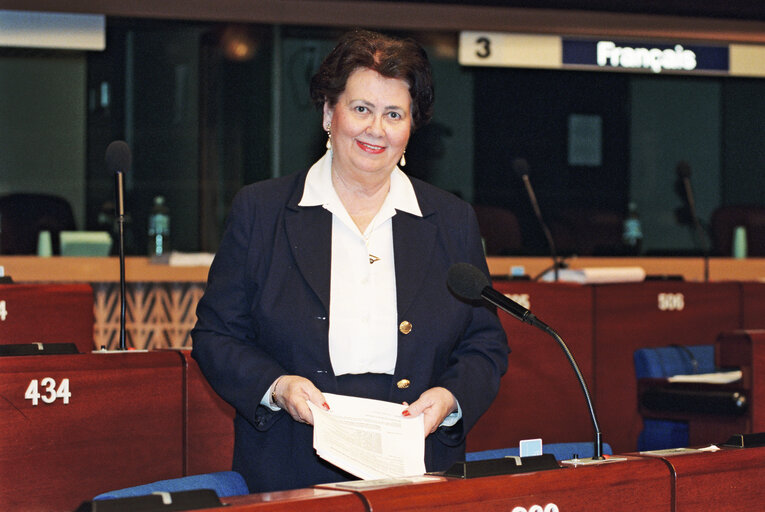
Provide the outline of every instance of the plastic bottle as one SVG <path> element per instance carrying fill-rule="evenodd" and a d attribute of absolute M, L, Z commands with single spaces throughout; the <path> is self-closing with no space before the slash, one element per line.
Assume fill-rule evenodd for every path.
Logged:
<path fill-rule="evenodd" d="M 642 247 L 642 243 L 643 235 L 641 223 L 637 210 L 637 206 L 635 202 L 631 201 L 628 206 L 628 213 L 623 223 L 623 232 L 622 239 L 628 253 L 628 254 L 635 255 L 640 254 Z"/>
<path fill-rule="evenodd" d="M 153 205 L 148 222 L 148 253 L 150 257 L 161 256 L 170 252 L 170 221 L 169 210 L 165 203 L 164 197 L 160 195 L 154 198 Z"/>

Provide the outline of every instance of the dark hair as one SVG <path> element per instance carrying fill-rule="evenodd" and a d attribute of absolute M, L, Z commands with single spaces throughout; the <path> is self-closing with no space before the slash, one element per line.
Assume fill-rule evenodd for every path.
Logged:
<path fill-rule="evenodd" d="M 345 34 L 336 46 L 324 60 L 311 80 L 310 87 L 311 99 L 319 109 L 326 103 L 334 107 L 345 88 L 348 78 L 352 72 L 359 68 L 369 68 L 388 78 L 402 79 L 408 83 L 412 104 L 413 129 L 421 127 L 431 119 L 434 97 L 431 68 L 426 52 L 421 45 L 411 38 L 401 39 L 366 30 L 355 30 Z"/>

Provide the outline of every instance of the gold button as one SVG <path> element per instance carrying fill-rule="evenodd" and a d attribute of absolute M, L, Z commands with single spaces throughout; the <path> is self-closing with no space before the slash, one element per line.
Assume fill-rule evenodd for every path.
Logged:
<path fill-rule="evenodd" d="M 412 324 L 408 321 L 405 320 L 400 323 L 399 328 L 400 332 L 405 335 L 410 333 L 412 329 Z"/>
<path fill-rule="evenodd" d="M 399 389 L 405 389 L 409 387 L 410 385 L 410 381 L 407 379 L 401 379 L 396 384 Z"/>

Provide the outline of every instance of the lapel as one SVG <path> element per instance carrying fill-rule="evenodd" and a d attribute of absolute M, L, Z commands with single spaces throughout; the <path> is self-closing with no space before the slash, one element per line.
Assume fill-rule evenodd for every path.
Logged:
<path fill-rule="evenodd" d="M 436 214 L 431 210 L 427 210 L 421 194 L 417 193 L 423 217 L 418 217 L 399 210 L 393 218 L 393 237 L 396 280 L 397 306 L 399 317 L 403 317 L 421 286 L 431 264 L 431 257 L 436 239 L 437 227 L 430 217 Z"/>
<path fill-rule="evenodd" d="M 331 263 L 331 239 L 332 219 L 331 214 L 321 206 L 307 207 L 301 207 L 297 206 L 303 191 L 304 180 L 296 187 L 292 197 L 288 203 L 285 215 L 285 228 L 291 251 L 299 271 L 303 276 L 308 284 L 324 305 L 326 311 L 329 312 L 330 279 Z"/>
<path fill-rule="evenodd" d="M 329 312 L 330 279 L 331 265 L 331 242 L 332 214 L 320 206 L 310 207 L 297 207 L 304 187 L 304 177 L 295 189 L 288 203 L 285 218 L 285 227 L 292 254 L 299 270 L 311 288 Z M 393 237 L 395 264 L 397 299 L 397 307 L 400 317 L 407 311 L 422 284 L 429 267 L 437 233 L 437 228 L 431 217 L 436 215 L 415 185 L 415 189 L 423 216 L 419 217 L 399 210 L 393 218 Z"/>

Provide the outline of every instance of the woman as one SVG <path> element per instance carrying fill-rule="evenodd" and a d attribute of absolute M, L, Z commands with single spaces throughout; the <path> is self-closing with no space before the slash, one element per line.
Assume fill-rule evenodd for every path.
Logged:
<path fill-rule="evenodd" d="M 198 322 L 193 331 L 193 356 L 216 391 L 236 408 L 233 469 L 243 474 L 252 492 L 295 488 L 348 479 L 349 475 L 319 459 L 312 448 L 312 417 L 307 401 L 326 408 L 323 391 L 409 404 L 404 415 L 424 415 L 427 470 L 443 470 L 464 455 L 465 434 L 492 402 L 507 366 L 507 343 L 501 326 L 491 310 L 461 302 L 449 293 L 446 284 L 447 269 L 455 262 L 467 261 L 487 271 L 475 217 L 470 205 L 425 183 L 409 178 L 399 169 L 412 130 L 430 120 L 434 92 L 426 53 L 416 42 L 355 30 L 344 37 L 323 63 L 311 83 L 311 97 L 323 111 L 323 126 L 328 135 L 327 153 L 307 171 L 246 186 L 235 198 L 223 239 L 210 271 L 207 289 L 197 308 Z"/>

